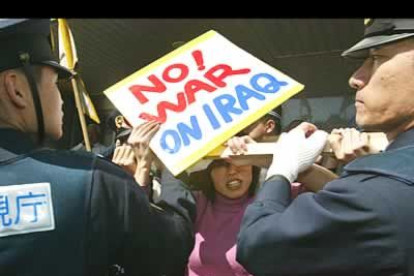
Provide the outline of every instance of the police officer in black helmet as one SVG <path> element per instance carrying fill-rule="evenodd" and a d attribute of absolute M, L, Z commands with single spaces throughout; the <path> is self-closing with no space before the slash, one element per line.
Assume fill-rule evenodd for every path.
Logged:
<path fill-rule="evenodd" d="M 366 19 L 365 24 L 365 35 L 361 41 L 342 54 L 347 58 L 361 58 L 361 65 L 349 79 L 350 86 L 355 89 L 356 123 L 366 131 L 384 131 L 390 143 L 384 152 L 360 157 L 347 164 L 339 178 L 327 184 L 318 193 L 305 193 L 292 200 L 290 196 L 290 185 L 301 171 L 305 171 L 315 160 L 324 147 L 327 135 L 309 123 L 303 123 L 279 139 L 272 163 L 268 171 L 268 177 L 256 199 L 245 212 L 238 239 L 237 259 L 253 275 L 372 275 L 393 276 L 414 275 L 414 66 L 414 19 Z"/>
<path fill-rule="evenodd" d="M 59 140 L 62 134 L 62 101 L 56 84 L 58 77 L 71 77 L 71 72 L 59 65 L 51 52 L 49 36 L 50 20 L 0 19 L 0 275 L 107 275 L 112 265 L 117 264 L 123 267 L 127 275 L 171 275 L 185 264 L 193 245 L 193 239 L 190 225 L 168 205 L 161 205 L 162 209 L 151 206 L 146 196 L 131 176 L 108 161 L 88 153 L 42 149 L 38 147 L 46 136 Z"/>

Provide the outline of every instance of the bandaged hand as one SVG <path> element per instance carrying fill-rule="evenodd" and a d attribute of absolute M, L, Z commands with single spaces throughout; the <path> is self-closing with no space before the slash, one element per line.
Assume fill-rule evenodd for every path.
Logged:
<path fill-rule="evenodd" d="M 273 160 L 268 170 L 266 179 L 267 179 L 274 175 L 282 175 L 292 183 L 296 180 L 298 174 L 308 169 L 315 161 L 322 151 L 327 141 L 328 134 L 325 131 L 319 130 L 313 124 L 307 123 L 303 123 L 287 133 L 282 134 L 277 143 L 273 152 Z"/>

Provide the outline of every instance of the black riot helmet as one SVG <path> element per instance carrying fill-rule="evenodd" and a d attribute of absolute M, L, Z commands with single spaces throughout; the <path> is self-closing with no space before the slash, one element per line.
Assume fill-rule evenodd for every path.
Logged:
<path fill-rule="evenodd" d="M 50 36 L 50 19 L 0 19 L 0 72 L 10 69 L 22 68 L 28 80 L 33 98 L 37 118 L 39 143 L 43 143 L 45 132 L 43 114 L 39 94 L 33 72 L 33 65 L 43 65 L 53 67 L 57 72 L 60 78 L 68 78 L 74 75 L 72 72 L 63 66 L 59 65 L 57 57 L 52 51 Z"/>

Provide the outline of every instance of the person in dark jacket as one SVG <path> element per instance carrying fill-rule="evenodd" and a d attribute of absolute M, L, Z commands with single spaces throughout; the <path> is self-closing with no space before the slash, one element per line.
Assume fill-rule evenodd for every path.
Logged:
<path fill-rule="evenodd" d="M 90 153 L 51 150 L 39 147 L 46 136 L 58 140 L 62 134 L 62 101 L 57 85 L 58 76 L 70 77 L 73 73 L 59 65 L 52 54 L 49 40 L 50 20 L 0 19 L 0 275 L 38 276 L 59 275 L 108 275 L 114 263 L 123 267 L 127 275 L 174 275 L 186 262 L 194 244 L 191 223 L 174 211 L 173 206 L 161 205 L 159 209 L 150 204 L 145 194 L 132 177 L 111 162 Z"/>
<path fill-rule="evenodd" d="M 362 41 L 342 54 L 346 57 L 362 58 L 364 64 L 350 77 L 350 84 L 356 91 L 356 123 L 366 131 L 384 131 L 390 143 L 384 152 L 355 159 L 344 167 L 341 177 L 329 183 L 318 193 L 304 193 L 292 201 L 290 195 L 290 183 L 313 162 L 323 147 L 326 136 L 310 124 L 303 123 L 279 139 L 280 145 L 275 149 L 273 161 L 269 169 L 267 180 L 255 200 L 246 210 L 238 239 L 237 260 L 251 273 L 257 276 L 268 275 L 414 275 L 414 171 L 412 167 L 414 158 L 414 19 L 373 19 L 365 21 L 365 35 Z"/>

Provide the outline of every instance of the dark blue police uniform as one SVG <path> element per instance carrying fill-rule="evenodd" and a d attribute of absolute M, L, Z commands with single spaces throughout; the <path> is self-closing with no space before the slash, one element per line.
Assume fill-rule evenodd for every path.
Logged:
<path fill-rule="evenodd" d="M 0 275 L 95 275 L 100 276 L 107 275 L 112 265 L 117 264 L 123 267 L 127 275 L 172 275 L 184 267 L 193 246 L 194 241 L 190 222 L 172 210 L 174 206 L 163 204 L 159 208 L 150 204 L 146 195 L 130 175 L 119 167 L 102 158 L 91 154 L 38 148 L 27 134 L 8 128 L 0 128 Z M 0 57 L 6 57 L 5 52 L 11 55 L 16 47 L 20 49 L 16 57 L 7 57 L 8 65 L 0 59 L 0 71 L 18 67 L 21 61 L 27 69 L 33 64 L 41 64 L 54 67 L 61 74 L 71 75 L 66 69 L 62 69 L 44 48 L 50 52 L 50 45 L 46 43 L 45 28 L 49 29 L 49 22 L 44 20 L 19 20 L 0 20 Z M 21 47 L 19 41 L 28 43 Z M 19 36 L 14 35 L 15 30 L 19 31 Z"/>
<path fill-rule="evenodd" d="M 303 193 L 292 202 L 290 192 L 290 184 L 284 177 L 276 175 L 265 182 L 255 201 L 246 209 L 238 239 L 237 260 L 251 273 L 257 276 L 268 275 L 345 275 L 384 275 L 391 276 L 414 275 L 414 128 L 398 135 L 384 152 L 359 158 L 345 166 L 341 177 L 329 183 L 319 193 Z M 366 19 L 364 39 L 343 53 L 343 57 L 366 58 L 371 48 L 414 37 L 414 19 Z"/>
<path fill-rule="evenodd" d="M 249 272 L 259 276 L 264 275 L 414 275 L 414 171 L 411 166 L 414 162 L 414 128 L 402 134 L 382 153 L 361 158 L 345 166 L 343 175 L 338 179 L 329 183 L 318 193 L 304 193 L 291 202 L 290 185 L 283 176 L 274 176 L 265 182 L 255 201 L 246 210 L 239 235 L 237 259 Z"/>

